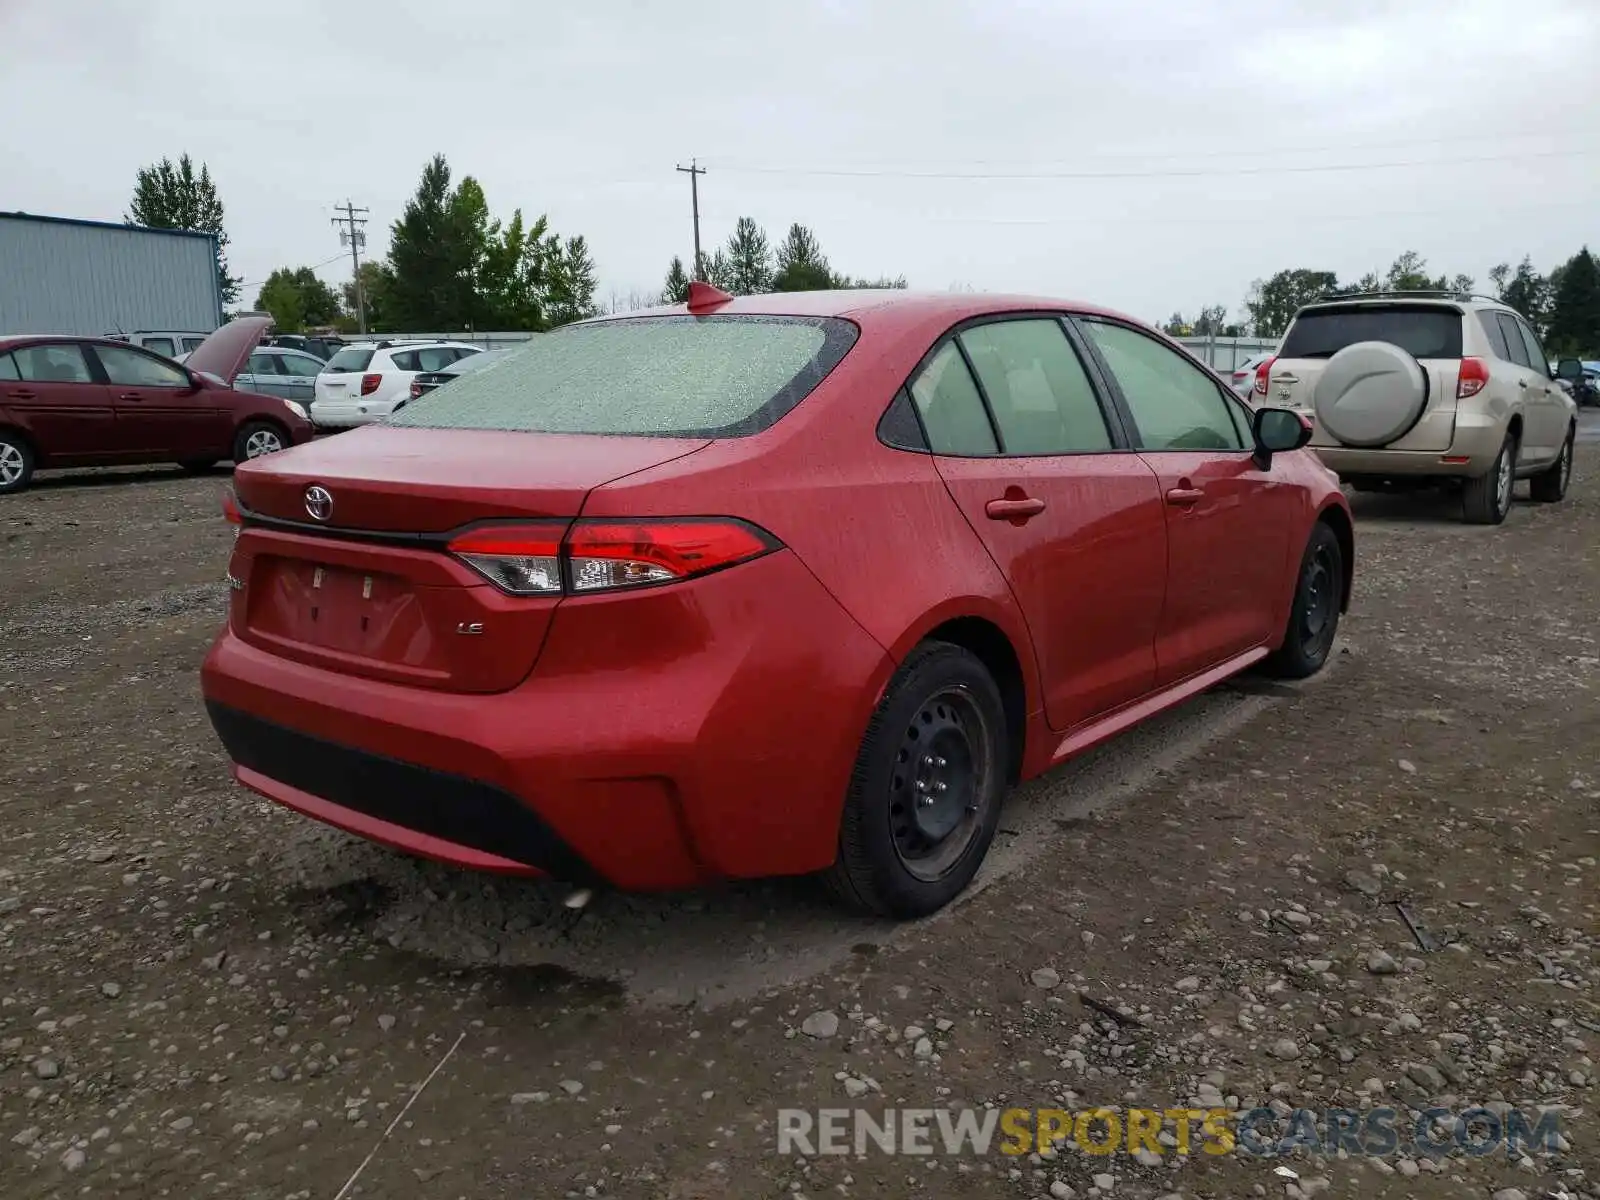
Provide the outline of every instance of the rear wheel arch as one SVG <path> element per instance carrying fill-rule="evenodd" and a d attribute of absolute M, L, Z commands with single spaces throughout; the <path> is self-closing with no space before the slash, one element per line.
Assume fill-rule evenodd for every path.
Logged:
<path fill-rule="evenodd" d="M 1507 430 L 1508 435 L 1520 444 L 1522 440 L 1522 430 L 1523 426 L 1522 415 L 1520 412 L 1514 412 L 1508 423 Z"/>

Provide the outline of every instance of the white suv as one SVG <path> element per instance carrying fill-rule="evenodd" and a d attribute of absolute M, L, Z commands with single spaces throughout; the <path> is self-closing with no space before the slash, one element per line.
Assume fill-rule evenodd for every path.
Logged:
<path fill-rule="evenodd" d="M 1529 478 L 1534 501 L 1562 500 L 1570 480 L 1577 406 L 1551 375 L 1546 356 L 1530 326 L 1516 310 L 1491 298 L 1440 292 L 1366 294 L 1311 304 L 1295 314 L 1274 357 L 1257 367 L 1251 402 L 1295 408 L 1314 417 L 1315 432 L 1309 447 L 1350 486 L 1361 491 L 1395 491 L 1442 485 L 1460 488 L 1468 522 L 1499 525 L 1509 512 L 1515 479 Z"/>
<path fill-rule="evenodd" d="M 323 429 L 349 428 L 375 421 L 389 414 L 396 402 L 408 396 L 411 380 L 420 373 L 439 371 L 464 357 L 480 353 L 483 348 L 464 343 L 387 340 L 374 343 L 348 345 L 339 350 L 316 377 L 310 416 L 314 425 Z"/>

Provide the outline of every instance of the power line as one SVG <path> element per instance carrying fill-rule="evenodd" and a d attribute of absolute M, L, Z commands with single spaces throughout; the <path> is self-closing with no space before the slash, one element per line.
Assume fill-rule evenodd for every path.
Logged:
<path fill-rule="evenodd" d="M 1076 212 L 1070 215 L 1036 218 L 999 218 L 905 212 L 895 216 L 896 222 L 1005 227 L 1076 226 L 1100 227 L 1110 225 L 1146 226 L 1157 225 L 1196 226 L 1260 225 L 1264 218 L 1258 213 L 1235 217 L 1147 216 L 1113 216 Z M 1461 209 L 1432 208 L 1407 210 L 1328 213 L 1294 212 L 1294 223 L 1337 222 L 1363 222 L 1376 220 L 1437 217 L 1459 214 Z M 1560 201 L 1504 204 L 1496 201 L 1496 212 L 1513 212 L 1557 210 L 1593 210 L 1593 201 Z M 860 216 L 839 214 L 819 217 L 812 212 L 812 220 L 855 221 Z M 709 219 L 732 222 L 735 216 L 714 212 L 705 214 Z"/>
<path fill-rule="evenodd" d="M 340 215 L 332 219 L 332 224 L 340 229 L 340 245 L 347 245 L 350 251 L 359 330 L 364 336 L 367 332 L 363 288 L 360 271 L 359 249 L 365 244 L 364 226 L 367 222 L 368 207 L 356 208 L 348 199 L 343 206 L 335 206 L 334 211 Z"/>
<path fill-rule="evenodd" d="M 1195 178 L 1202 177 L 1353 172 L 1405 168 L 1446 167 L 1549 158 L 1594 157 L 1600 149 L 1570 149 L 1566 150 L 1478 156 L 1457 156 L 1446 159 L 1414 159 L 1364 163 L 1306 164 L 1272 166 L 1111 171 L 1007 172 L 979 172 L 867 169 L 833 169 L 723 166 L 718 168 L 731 173 L 815 177 L 920 179 L 994 181 L 1069 179 Z"/>
<path fill-rule="evenodd" d="M 1560 141 L 1562 136 L 1541 129 L 1492 134 L 1483 133 L 1316 145 L 1296 145 L 1234 149 L 1192 149 L 1136 148 L 1076 153 L 1070 162 L 1099 161 L 1241 158 L 1267 158 L 1295 154 L 1336 154 L 1367 150 L 1436 147 L 1474 143 L 1506 143 L 1523 144 L 1530 140 Z M 737 157 L 714 156 L 720 170 L 773 169 L 761 165 L 744 163 Z M 1025 160 L 1017 158 L 1005 159 L 966 159 L 968 166 L 1014 165 Z M 1029 160 L 1034 168 L 1070 160 Z"/>

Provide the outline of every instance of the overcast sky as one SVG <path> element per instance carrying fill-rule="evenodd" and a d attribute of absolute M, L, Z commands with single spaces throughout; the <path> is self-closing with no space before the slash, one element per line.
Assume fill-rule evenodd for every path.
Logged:
<path fill-rule="evenodd" d="M 672 168 L 700 158 L 703 236 L 709 248 L 748 213 L 776 240 L 793 220 L 811 225 L 836 268 L 858 275 L 905 274 L 914 288 L 1031 292 L 1093 300 L 1151 319 L 1217 302 L 1237 311 L 1252 279 L 1298 265 L 1355 277 L 1415 248 L 1439 271 L 1473 273 L 1528 254 L 1545 270 L 1600 235 L 1600 0 L 1037 0 L 579 0 L 354 0 L 243 5 L 206 0 L 0 0 L 0 209 L 119 220 L 139 166 L 186 151 L 209 164 L 226 207 L 234 270 L 247 278 L 246 303 L 273 267 L 321 264 L 340 253 L 331 207 L 347 197 L 371 209 L 370 250 L 378 255 L 427 158 L 437 151 L 482 183 L 495 215 L 546 213 L 558 232 L 586 234 L 601 273 L 601 296 L 658 290 L 671 256 L 692 250 L 688 178 Z M 348 278 L 348 259 L 318 267 L 330 284 Z"/>

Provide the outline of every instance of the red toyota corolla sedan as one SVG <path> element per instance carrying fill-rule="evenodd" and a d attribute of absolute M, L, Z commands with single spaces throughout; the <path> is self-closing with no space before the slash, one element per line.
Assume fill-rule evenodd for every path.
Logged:
<path fill-rule="evenodd" d="M 838 292 L 733 298 L 698 284 L 687 306 L 569 326 L 411 403 L 385 423 L 242 465 L 225 507 L 238 528 L 229 619 L 202 669 L 208 713 L 244 785 L 303 813 L 397 848 L 468 867 L 634 889 L 680 888 L 728 878 L 822 872 L 844 899 L 865 910 L 907 918 L 935 911 L 962 891 L 988 850 L 1007 788 L 1254 664 L 1300 678 L 1324 665 L 1352 587 L 1353 527 L 1335 477 L 1302 448 L 1310 432 L 1292 411 L 1250 408 L 1175 343 L 1123 316 L 1068 302 L 980 295 Z"/>

